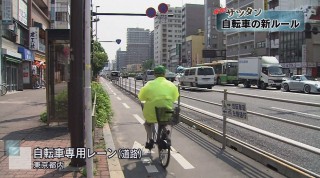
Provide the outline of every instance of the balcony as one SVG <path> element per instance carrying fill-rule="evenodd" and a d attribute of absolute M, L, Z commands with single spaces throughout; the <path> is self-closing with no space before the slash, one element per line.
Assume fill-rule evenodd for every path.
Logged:
<path fill-rule="evenodd" d="M 14 34 L 16 33 L 10 30 L 6 29 L 7 30 L 3 30 L 3 32 L 2 36 L 7 39 L 13 42 L 16 42 L 17 40 L 17 34 Z"/>

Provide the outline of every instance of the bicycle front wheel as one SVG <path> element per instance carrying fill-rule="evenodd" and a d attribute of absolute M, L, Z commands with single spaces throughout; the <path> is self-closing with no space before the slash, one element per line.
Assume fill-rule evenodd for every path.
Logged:
<path fill-rule="evenodd" d="M 1 85 L 0 89 L 1 91 L 0 90 L 1 96 L 2 96 L 6 94 L 7 92 L 7 87 L 5 85 Z"/>
<path fill-rule="evenodd" d="M 166 131 L 165 127 L 160 127 L 158 131 L 158 148 L 160 164 L 165 168 L 169 165 L 170 159 L 170 144 L 168 143 L 167 130 Z"/>

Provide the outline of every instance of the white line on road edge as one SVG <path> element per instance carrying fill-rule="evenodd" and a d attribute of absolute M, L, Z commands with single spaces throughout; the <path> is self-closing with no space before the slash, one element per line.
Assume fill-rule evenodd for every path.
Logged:
<path fill-rule="evenodd" d="M 119 97 L 116 98 L 119 100 L 121 100 L 121 98 Z"/>
<path fill-rule="evenodd" d="M 152 164 L 152 159 L 150 158 L 151 154 L 152 154 L 155 152 L 151 150 L 151 153 L 150 155 L 150 151 L 147 149 L 142 145 L 139 142 L 135 141 L 134 142 L 134 143 L 132 147 L 132 149 L 141 149 L 142 151 L 142 155 L 143 155 L 145 156 L 141 157 L 141 160 L 143 164 L 148 164 L 146 165 L 145 166 L 145 167 L 148 173 L 152 173 L 159 172 L 155 165 Z"/>
<path fill-rule="evenodd" d="M 134 149 L 141 149 L 142 151 L 142 155 L 146 155 L 146 154 L 150 153 L 149 149 L 147 149 L 144 147 L 145 146 L 136 141 L 134 141 L 134 143 L 132 147 Z M 152 149 L 151 152 L 151 153 L 155 153 Z"/>
<path fill-rule="evenodd" d="M 128 109 L 130 108 L 126 103 L 122 103 L 124 106 L 125 107 Z"/>
<path fill-rule="evenodd" d="M 270 107 L 277 110 L 289 111 L 290 112 L 297 113 L 303 115 L 307 115 L 308 116 L 320 118 L 320 116 L 319 115 L 309 114 L 301 112 L 291 110 L 274 107 Z"/>
<path fill-rule="evenodd" d="M 192 169 L 195 167 L 192 165 L 180 154 L 171 146 L 172 152 L 171 151 L 171 156 L 175 158 L 178 163 L 185 169 Z"/>
<path fill-rule="evenodd" d="M 137 119 L 140 124 L 144 124 L 145 120 L 144 122 L 144 118 L 143 120 L 139 115 L 135 114 L 132 115 Z"/>
<path fill-rule="evenodd" d="M 112 158 L 108 159 L 108 167 L 110 175 L 111 178 L 114 177 L 120 178 L 124 178 L 124 176 L 119 160 L 117 156 L 113 156 Z M 106 123 L 103 128 L 103 133 L 104 137 L 105 145 L 106 148 L 110 148 L 112 150 L 116 150 L 113 140 L 112 136 L 108 123 Z"/>

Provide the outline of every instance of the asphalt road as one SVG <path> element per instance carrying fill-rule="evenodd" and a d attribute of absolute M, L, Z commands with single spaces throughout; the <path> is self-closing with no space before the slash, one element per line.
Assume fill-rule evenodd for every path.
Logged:
<path fill-rule="evenodd" d="M 182 123 L 179 124 L 171 130 L 172 146 L 171 158 L 169 166 L 165 170 L 160 166 L 156 147 L 151 153 L 143 148 L 146 140 L 146 134 L 142 124 L 144 122 L 140 105 L 133 100 L 128 95 L 117 88 L 107 81 L 103 81 L 103 85 L 109 94 L 114 114 L 111 125 L 110 124 L 114 142 L 117 149 L 124 149 L 139 148 L 143 150 L 142 159 L 120 159 L 120 163 L 122 167 L 125 177 L 210 177 L 262 177 L 266 178 L 277 177 L 283 177 L 274 171 L 239 153 L 227 147 L 226 151 L 221 151 L 221 144 Z"/>
<path fill-rule="evenodd" d="M 227 127 L 227 134 L 249 143 L 295 164 L 318 174 L 320 174 L 320 156 L 310 152 L 301 149 L 250 131 L 246 130 L 234 125 L 228 124 Z M 247 110 L 278 117 L 289 120 L 316 126 L 320 127 L 320 111 L 319 107 L 308 106 L 295 104 L 288 102 L 281 102 L 247 97 L 232 95 L 228 95 L 228 100 L 242 102 L 246 103 Z M 320 149 L 320 131 L 318 131 L 306 128 L 249 114 L 247 120 L 233 119 L 235 120 L 275 134 L 303 143 Z M 307 94 L 296 92 L 286 92 L 270 88 L 263 90 L 252 87 L 253 88 L 243 88 L 242 84 L 237 87 L 231 85 L 229 86 L 214 86 L 213 90 L 220 90 L 227 89 L 228 92 L 239 93 L 277 98 L 288 100 L 295 100 L 305 102 L 320 103 L 320 94 Z M 181 90 L 181 95 L 191 97 L 221 104 L 223 97 L 222 93 L 210 91 Z M 183 109 L 183 113 L 216 129 L 222 131 L 222 121 L 188 110 Z M 222 111 L 221 107 L 208 104 L 188 99 L 182 97 L 181 102 L 207 111 L 218 115 L 222 115 Z M 137 81 L 137 89 L 141 86 L 141 81 Z"/>

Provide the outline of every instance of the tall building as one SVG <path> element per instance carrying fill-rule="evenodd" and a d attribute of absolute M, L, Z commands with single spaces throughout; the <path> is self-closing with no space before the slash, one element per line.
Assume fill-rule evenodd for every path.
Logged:
<path fill-rule="evenodd" d="M 204 5 L 196 4 L 185 4 L 182 9 L 182 36 L 181 55 L 182 61 L 180 62 L 185 63 L 182 65 L 188 66 L 192 66 L 192 62 L 191 58 L 188 58 L 188 56 L 186 48 L 186 38 L 191 35 L 195 35 L 197 34 L 199 29 L 203 31 L 205 26 L 204 9 Z"/>
<path fill-rule="evenodd" d="M 155 65 L 163 65 L 169 68 L 173 65 L 170 60 L 169 53 L 170 55 L 170 49 L 176 45 L 177 44 L 181 44 L 182 40 L 182 8 L 180 7 L 169 7 L 167 13 L 165 14 L 160 14 L 158 11 L 157 14 L 159 14 L 155 17 L 154 22 L 154 59 Z M 168 14 L 172 14 L 172 16 L 168 16 Z"/>
<path fill-rule="evenodd" d="M 150 32 L 150 54 L 149 52 L 150 56 L 150 59 L 154 60 L 154 30 Z"/>
<path fill-rule="evenodd" d="M 221 4 L 220 5 L 220 0 L 205 0 L 205 14 L 204 18 L 205 20 L 204 39 L 204 49 L 209 50 L 218 50 L 218 51 L 227 49 L 226 48 L 226 35 L 222 32 L 217 31 L 216 24 L 216 15 L 212 12 L 216 9 L 220 8 Z M 210 62 L 217 59 L 223 59 L 218 57 L 216 58 L 204 58 L 204 62 Z"/>
<path fill-rule="evenodd" d="M 202 51 L 204 46 L 204 33 L 201 29 L 200 31 L 199 29 L 198 34 L 194 35 L 187 36 L 186 39 L 186 47 L 187 55 L 188 59 L 192 59 L 190 61 L 190 66 L 194 66 L 193 67 L 204 62 L 203 59 L 202 55 Z"/>
<path fill-rule="evenodd" d="M 310 25 L 310 29 L 318 29 L 319 33 L 315 34 L 307 31 L 301 32 L 276 32 L 270 33 L 268 46 L 270 55 L 277 57 L 282 65 L 284 73 L 288 76 L 294 74 L 305 74 L 316 77 L 320 77 L 320 58 L 319 60 L 320 50 L 320 0 L 307 0 L 303 1 L 295 0 L 270 0 L 268 6 L 269 4 L 269 10 L 281 11 L 290 10 L 300 10 L 304 11 L 305 15 L 306 31 Z"/>
<path fill-rule="evenodd" d="M 227 32 L 226 35 L 226 58 L 229 60 L 236 60 L 240 57 L 255 56 L 259 56 L 268 55 L 268 51 L 266 47 L 266 43 L 268 34 L 265 32 Z M 238 9 L 242 9 L 244 10 L 248 8 L 246 7 L 250 7 L 254 9 L 260 9 L 258 8 L 264 9 L 264 1 L 260 0 L 250 0 L 240 1 L 227 0 L 226 3 L 226 7 L 229 8 Z"/>
<path fill-rule="evenodd" d="M 130 64 L 139 64 L 144 63 L 142 62 L 150 59 L 150 53 L 149 55 L 150 49 L 150 31 L 149 29 L 137 28 L 128 28 L 127 31 L 127 65 Z"/>
<path fill-rule="evenodd" d="M 119 72 L 120 70 L 121 69 L 127 66 L 127 51 L 121 51 L 121 49 L 118 49 L 116 53 L 117 69 Z"/>

